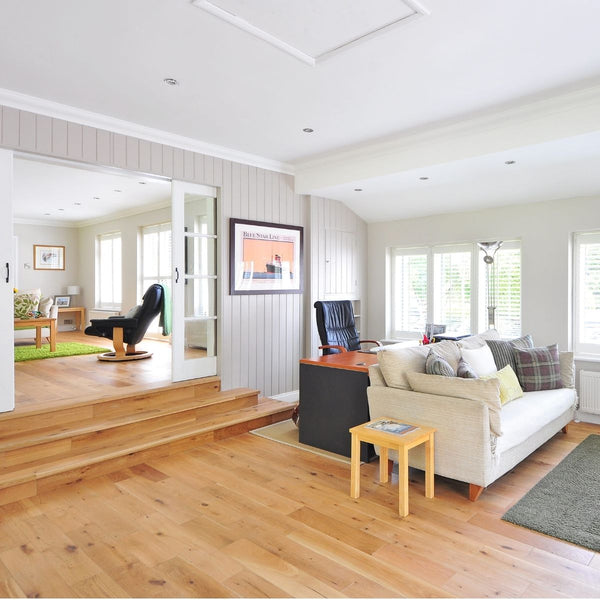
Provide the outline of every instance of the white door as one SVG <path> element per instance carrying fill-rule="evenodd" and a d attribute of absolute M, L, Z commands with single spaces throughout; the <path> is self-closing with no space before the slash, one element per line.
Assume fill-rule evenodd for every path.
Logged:
<path fill-rule="evenodd" d="M 217 374 L 217 298 L 218 278 L 217 209 L 216 188 L 177 181 L 172 182 L 172 246 L 173 268 L 172 291 L 173 314 L 172 327 L 172 377 L 174 381 L 198 378 Z"/>
<path fill-rule="evenodd" d="M 0 337 L 0 412 L 6 412 L 14 409 L 14 372 L 13 299 L 14 262 L 13 257 L 13 223 L 12 202 L 13 154 L 9 151 L 0 149 L 0 205 L 3 211 L 0 221 L 0 331 L 4 332 Z"/>

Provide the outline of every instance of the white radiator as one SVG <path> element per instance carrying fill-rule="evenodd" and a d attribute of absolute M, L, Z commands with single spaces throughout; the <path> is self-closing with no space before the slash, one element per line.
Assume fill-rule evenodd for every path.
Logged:
<path fill-rule="evenodd" d="M 580 373 L 580 400 L 579 411 L 592 414 L 600 414 L 600 372 L 588 371 L 581 370 Z"/>

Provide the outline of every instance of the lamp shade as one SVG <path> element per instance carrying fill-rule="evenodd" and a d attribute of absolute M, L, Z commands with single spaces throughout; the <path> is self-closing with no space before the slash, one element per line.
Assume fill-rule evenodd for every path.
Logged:
<path fill-rule="evenodd" d="M 81 292 L 81 287 L 77 285 L 73 285 L 71 286 L 67 286 L 67 294 L 70 295 L 79 295 Z"/>

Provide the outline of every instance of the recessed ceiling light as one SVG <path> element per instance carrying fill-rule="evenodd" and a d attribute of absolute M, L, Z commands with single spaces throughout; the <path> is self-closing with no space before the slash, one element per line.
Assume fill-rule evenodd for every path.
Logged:
<path fill-rule="evenodd" d="M 514 160 L 509 160 L 505 161 L 505 163 L 506 165 L 510 165 L 515 164 L 516 161 Z"/>
<path fill-rule="evenodd" d="M 361 188 L 354 188 L 354 191 L 357 192 L 361 192 L 364 190 Z"/>
<path fill-rule="evenodd" d="M 79 206 L 81 206 L 82 203 L 80 202 L 74 202 L 74 205 Z"/>
<path fill-rule="evenodd" d="M 62 208 L 59 208 L 58 211 L 63 211 L 66 209 Z"/>
<path fill-rule="evenodd" d="M 313 133 L 314 131 L 315 130 L 309 127 L 306 127 L 305 129 L 304 127 L 302 131 L 306 133 Z"/>
<path fill-rule="evenodd" d="M 143 181 L 142 181 L 137 182 L 141 185 L 146 185 L 147 182 Z"/>
<path fill-rule="evenodd" d="M 427 176 L 422 176 L 418 178 L 423 181 L 430 179 L 429 178 L 428 176 Z"/>
<path fill-rule="evenodd" d="M 44 213 L 44 216 L 50 216 L 50 213 Z"/>
<path fill-rule="evenodd" d="M 163 81 L 166 85 L 171 86 L 175 86 L 179 85 L 179 83 L 177 79 L 171 78 L 167 77 L 169 78 L 164 78 Z"/>
<path fill-rule="evenodd" d="M 94 196 L 93 198 L 94 200 L 98 200 L 101 198 L 97 196 Z"/>
<path fill-rule="evenodd" d="M 120 189 L 114 189 L 113 191 L 117 193 L 121 193 L 123 191 Z"/>

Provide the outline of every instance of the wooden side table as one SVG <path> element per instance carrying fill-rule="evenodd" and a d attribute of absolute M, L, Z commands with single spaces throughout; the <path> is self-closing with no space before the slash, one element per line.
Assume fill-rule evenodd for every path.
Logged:
<path fill-rule="evenodd" d="M 75 313 L 76 321 L 76 329 L 82 331 L 85 323 L 85 307 L 62 307 L 58 309 L 58 313 L 62 315 L 69 313 Z"/>
<path fill-rule="evenodd" d="M 424 442 L 426 455 L 425 484 L 425 497 L 434 498 L 434 438 L 435 428 L 428 427 L 410 423 L 404 423 L 416 428 L 401 434 L 385 432 L 367 426 L 377 422 L 388 421 L 399 423 L 398 419 L 384 418 L 376 419 L 349 429 L 351 436 L 351 498 L 358 498 L 360 494 L 360 442 L 366 442 L 380 446 L 380 467 L 379 474 L 381 483 L 386 483 L 389 477 L 388 470 L 388 449 L 397 450 L 399 463 L 399 515 L 403 517 L 409 515 L 408 480 L 408 451 Z"/>

